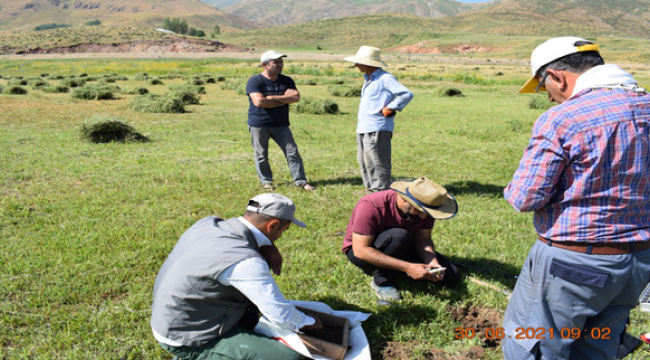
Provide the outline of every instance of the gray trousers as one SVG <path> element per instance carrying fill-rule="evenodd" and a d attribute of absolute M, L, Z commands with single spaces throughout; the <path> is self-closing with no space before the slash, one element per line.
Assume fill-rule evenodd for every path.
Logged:
<path fill-rule="evenodd" d="M 388 189 L 391 181 L 391 146 L 392 132 L 386 131 L 380 131 L 371 133 L 357 134 L 358 151 L 357 158 L 361 170 L 361 174 L 365 188 L 374 191 L 380 191 Z"/>
<path fill-rule="evenodd" d="M 297 186 L 302 186 L 307 182 L 302 159 L 299 152 L 291 131 L 288 126 L 278 127 L 257 127 L 249 126 L 249 132 L 251 136 L 251 141 L 255 154 L 255 161 L 258 178 L 264 185 L 273 183 L 273 176 L 268 159 L 268 151 L 269 139 L 273 139 L 282 150 L 287 161 L 293 180 Z"/>

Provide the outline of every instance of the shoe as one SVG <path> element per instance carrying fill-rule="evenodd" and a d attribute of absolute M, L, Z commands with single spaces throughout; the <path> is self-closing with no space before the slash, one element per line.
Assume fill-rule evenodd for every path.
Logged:
<path fill-rule="evenodd" d="M 373 193 L 373 191 L 369 189 L 365 188 L 362 190 L 354 191 L 355 194 L 366 195 Z"/>
<path fill-rule="evenodd" d="M 373 279 L 371 283 L 372 288 L 380 300 L 387 301 L 398 301 L 402 299 L 399 292 L 395 287 L 391 286 L 379 286 L 375 284 Z"/>
<path fill-rule="evenodd" d="M 302 185 L 301 188 L 308 191 L 312 191 L 316 190 L 316 187 L 308 183 L 306 183 Z"/>
<path fill-rule="evenodd" d="M 275 190 L 275 188 L 272 183 L 266 183 L 268 184 L 264 184 L 263 187 L 265 190 L 271 192 Z"/>

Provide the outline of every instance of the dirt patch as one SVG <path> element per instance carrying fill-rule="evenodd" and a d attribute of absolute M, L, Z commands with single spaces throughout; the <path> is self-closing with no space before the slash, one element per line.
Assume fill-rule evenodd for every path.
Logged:
<path fill-rule="evenodd" d="M 71 46 L 47 48 L 36 47 L 27 49 L 23 48 L 13 48 L 5 46 L 0 48 L 0 54 L 29 55 L 52 54 L 100 53 L 203 53 L 220 52 L 224 51 L 231 52 L 247 52 L 251 49 L 222 43 L 218 41 L 202 39 L 184 38 L 179 37 L 178 38 L 150 39 L 137 40 L 122 42 L 114 42 L 109 44 L 91 43 L 84 43 Z"/>
<path fill-rule="evenodd" d="M 451 354 L 443 350 L 437 350 L 433 349 L 423 355 L 425 360 L 480 360 L 486 350 L 480 346 L 473 346 L 468 350 L 464 351 L 459 354 Z M 389 342 L 386 347 L 382 355 L 384 360 L 410 360 L 416 358 L 416 356 L 412 350 L 416 344 L 412 343 L 407 343 Z M 421 353 L 417 358 L 422 358 Z"/>
<path fill-rule="evenodd" d="M 342 345 L 343 341 L 343 328 L 330 326 L 323 324 L 323 329 L 320 331 L 304 331 L 305 334 L 316 338 L 322 340 L 337 344 Z"/>
<path fill-rule="evenodd" d="M 495 337 L 489 340 L 486 336 L 486 329 L 490 328 L 495 330 L 501 326 L 502 321 L 501 316 L 497 311 L 475 305 L 462 305 L 464 306 L 456 307 L 448 306 L 448 309 L 453 319 L 461 323 L 461 327 L 465 329 L 473 329 L 476 335 L 486 347 L 496 347 L 501 341 Z"/>
<path fill-rule="evenodd" d="M 504 50 L 507 48 L 499 48 L 483 45 L 477 45 L 461 44 L 437 46 L 429 46 L 428 42 L 424 41 L 413 45 L 398 46 L 386 50 L 388 51 L 395 52 L 402 54 L 455 54 L 478 53 L 485 53 Z"/>

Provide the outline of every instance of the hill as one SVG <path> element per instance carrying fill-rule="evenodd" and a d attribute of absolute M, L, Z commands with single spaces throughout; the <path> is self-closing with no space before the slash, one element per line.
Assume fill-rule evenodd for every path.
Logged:
<path fill-rule="evenodd" d="M 409 14 L 425 18 L 435 18 L 448 17 L 486 7 L 504 0 L 493 0 L 489 2 L 477 4 L 463 3 L 453 0 L 341 0 L 313 0 L 309 1 L 299 0 L 241 0 L 223 9 L 228 12 L 256 22 L 273 26 L 298 23 L 319 20 L 389 12 Z M 227 4 L 237 0 L 210 0 L 214 4 Z"/>
<path fill-rule="evenodd" d="M 80 26 L 91 20 L 99 20 L 104 25 L 110 26 L 129 27 L 153 29 L 161 26 L 165 18 L 169 17 L 185 19 L 189 25 L 209 33 L 216 24 L 226 31 L 236 31 L 244 29 L 253 29 L 260 27 L 255 23 L 231 14 L 223 12 L 212 6 L 197 0 L 0 0 L 0 27 L 4 29 L 19 30 L 31 30 L 40 25 L 53 23 Z"/>

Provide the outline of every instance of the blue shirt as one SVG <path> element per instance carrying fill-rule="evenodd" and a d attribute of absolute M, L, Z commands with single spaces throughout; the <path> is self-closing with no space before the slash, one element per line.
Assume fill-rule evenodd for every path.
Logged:
<path fill-rule="evenodd" d="M 413 98 L 413 93 L 404 86 L 391 74 L 379 68 L 369 76 L 364 74 L 365 81 L 363 86 L 360 104 L 358 114 L 358 123 L 356 132 L 360 134 L 369 133 L 379 131 L 388 131 L 392 132 L 394 129 L 394 116 L 387 118 L 383 116 L 382 109 L 387 106 L 389 108 L 400 112 Z"/>
<path fill-rule="evenodd" d="M 269 108 L 264 108 L 255 106 L 249 96 L 248 125 L 256 127 L 274 127 L 289 126 L 289 105 L 285 104 L 277 107 Z M 260 74 L 249 79 L 246 89 L 246 94 L 256 93 L 260 93 L 264 96 L 275 95 L 284 95 L 287 89 L 297 89 L 294 82 L 290 77 L 279 74 L 277 79 L 273 81 Z"/>

